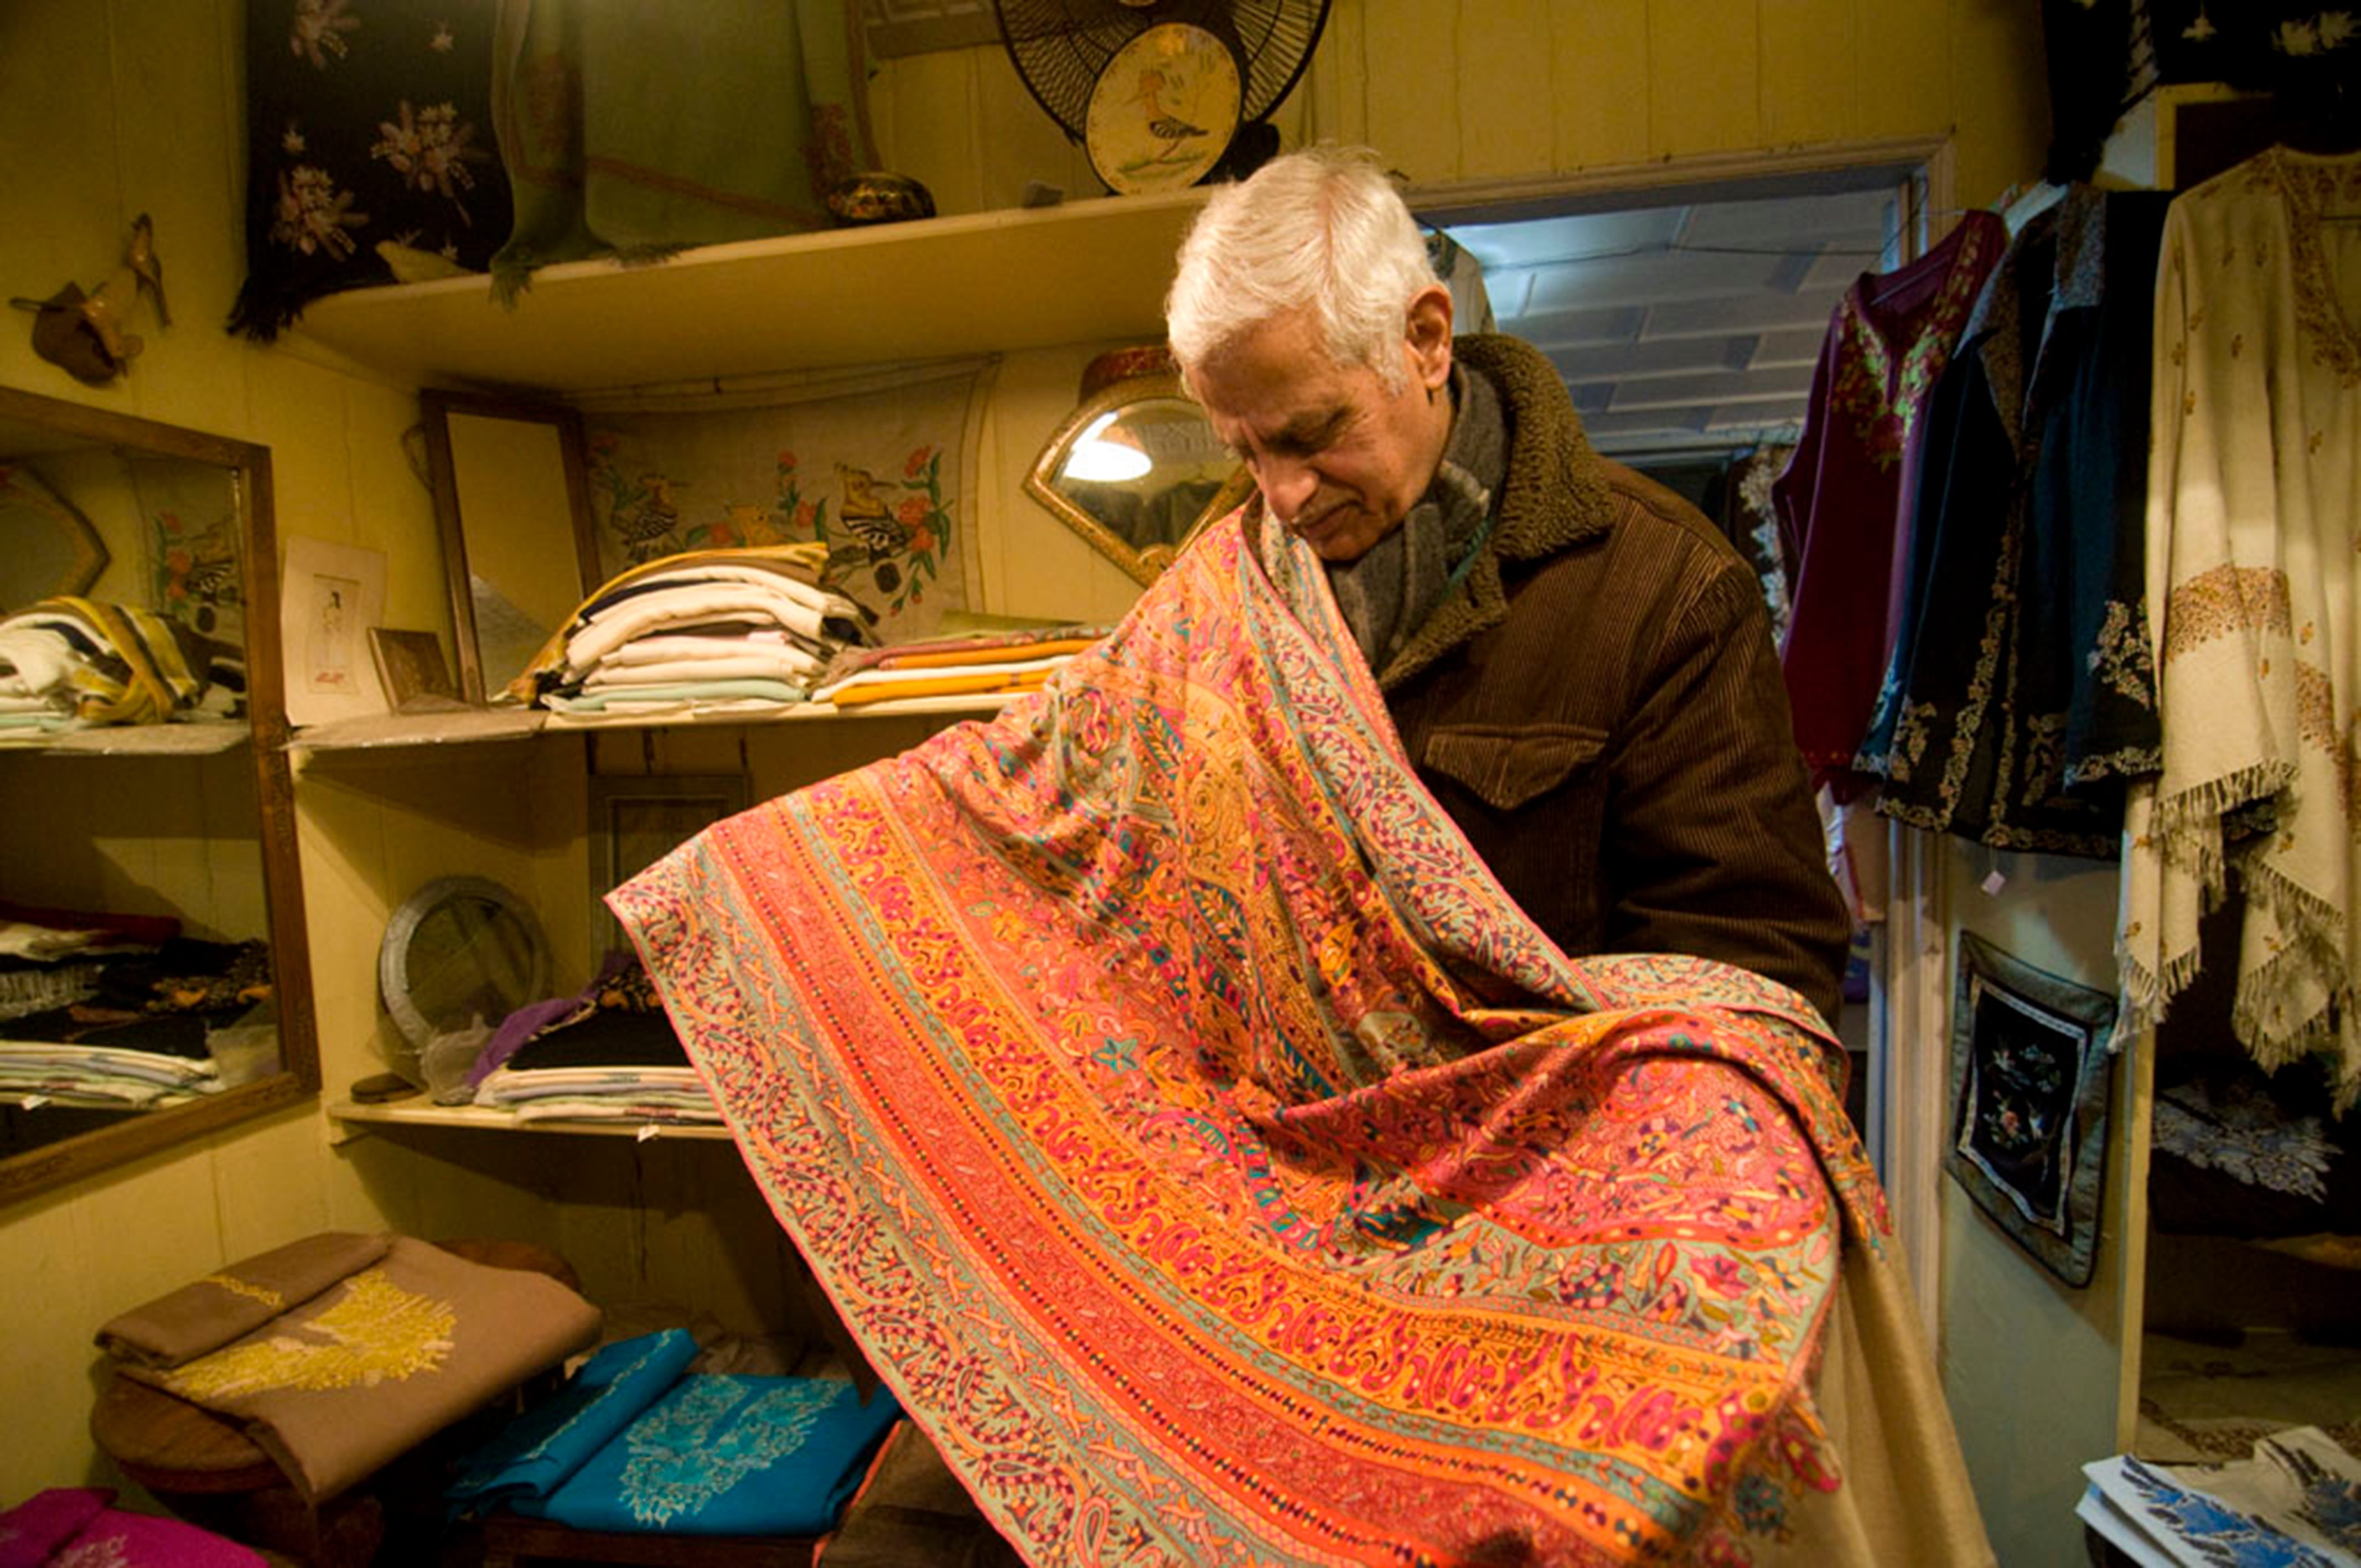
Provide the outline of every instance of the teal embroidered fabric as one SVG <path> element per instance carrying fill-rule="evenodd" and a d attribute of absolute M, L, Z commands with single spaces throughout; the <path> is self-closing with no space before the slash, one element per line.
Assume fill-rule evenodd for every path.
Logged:
<path fill-rule="evenodd" d="M 586 1530 L 752 1536 L 813 1536 L 831 1530 L 857 1486 L 868 1459 L 902 1409 L 890 1393 L 880 1388 L 865 1404 L 851 1381 L 832 1379 L 695 1374 L 684 1377 L 547 1497 L 513 1499 L 514 1511 Z"/>

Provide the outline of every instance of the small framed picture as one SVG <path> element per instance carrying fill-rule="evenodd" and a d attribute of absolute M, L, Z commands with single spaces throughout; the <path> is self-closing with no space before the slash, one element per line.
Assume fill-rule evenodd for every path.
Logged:
<path fill-rule="evenodd" d="M 592 926 L 603 950 L 629 950 L 630 942 L 603 903 L 605 894 L 629 880 L 703 828 L 747 808 L 750 791 L 745 774 L 701 774 L 594 775 L 590 778 L 588 838 Z"/>
<path fill-rule="evenodd" d="M 385 712 L 387 706 L 363 662 L 364 630 L 379 621 L 384 598 L 387 559 L 384 552 L 343 545 L 302 536 L 289 536 L 284 543 L 280 614 L 287 713 L 291 723 L 307 725 Z"/>
<path fill-rule="evenodd" d="M 1946 1168 L 1991 1219 L 2068 1286 L 2084 1287 L 2092 1277 L 2106 1154 L 2114 999 L 2033 967 L 1969 932 L 1961 932 L 1951 1031 L 1952 1135 Z"/>
<path fill-rule="evenodd" d="M 460 706 L 455 683 L 436 635 L 428 631 L 374 627 L 368 630 L 371 653 L 387 703 L 396 712 Z"/>

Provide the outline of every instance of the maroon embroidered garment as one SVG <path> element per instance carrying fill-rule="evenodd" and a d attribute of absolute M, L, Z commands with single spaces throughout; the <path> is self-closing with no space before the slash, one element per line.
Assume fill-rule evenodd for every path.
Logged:
<path fill-rule="evenodd" d="M 1887 663 L 1908 551 L 1905 544 L 1928 399 L 2006 242 L 2006 226 L 1993 213 L 1972 212 L 1927 254 L 1890 273 L 1861 275 L 1833 316 L 1817 365 L 1805 431 L 1772 494 L 1787 557 L 1795 564 L 1791 618 L 1781 652 L 1797 742 L 1815 776 L 1849 795 L 1850 765 L 1865 732 Z"/>

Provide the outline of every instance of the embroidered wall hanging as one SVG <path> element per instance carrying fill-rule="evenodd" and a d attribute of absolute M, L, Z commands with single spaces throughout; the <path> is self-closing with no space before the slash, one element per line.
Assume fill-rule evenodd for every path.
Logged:
<path fill-rule="evenodd" d="M 247 273 L 229 317 L 231 331 L 269 342 L 313 300 L 334 291 L 485 269 L 511 230 L 511 196 L 489 124 L 495 0 L 251 0 L 247 8 L 247 192 L 245 219 Z"/>
<path fill-rule="evenodd" d="M 757 388 L 682 395 L 645 394 L 585 403 L 588 478 L 602 576 L 609 579 L 635 565 L 680 551 L 818 541 L 830 552 L 825 585 L 876 612 L 881 639 L 898 641 L 928 633 L 947 611 L 968 608 L 974 565 L 972 412 L 988 382 L 988 361 L 909 371 L 786 378 Z"/>
<path fill-rule="evenodd" d="M 2039 970 L 1964 930 L 1960 936 L 1950 1045 L 1953 1132 L 1945 1167 L 1978 1206 L 2039 1262 L 2071 1287 L 2085 1287 L 2092 1276 L 2106 1154 L 2114 1000 Z"/>

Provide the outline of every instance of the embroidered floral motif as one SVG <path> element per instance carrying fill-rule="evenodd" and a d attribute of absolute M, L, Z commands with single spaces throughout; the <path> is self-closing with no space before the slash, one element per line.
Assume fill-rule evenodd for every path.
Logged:
<path fill-rule="evenodd" d="M 274 1310 L 282 1309 L 285 1303 L 280 1293 L 224 1273 L 206 1276 L 199 1283 L 210 1284 Z"/>
<path fill-rule="evenodd" d="M 2248 629 L 2280 637 L 2292 636 L 2290 587 L 2284 574 L 2273 568 L 2224 565 L 2210 569 L 2171 588 L 2166 607 L 2164 658 L 2168 663 L 2213 641 Z"/>
<path fill-rule="evenodd" d="M 2336 293 L 2336 276 L 2322 240 L 2322 215 L 2342 199 L 2340 170 L 2335 165 L 2301 160 L 2277 148 L 2257 159 L 2257 181 L 2275 191 L 2285 207 L 2292 254 L 2291 269 L 2297 323 L 2316 360 L 2349 389 L 2361 385 L 2361 337 L 2346 321 Z"/>
<path fill-rule="evenodd" d="M 2063 800 L 2063 741 L 2069 716 L 2063 712 L 2027 716 L 2023 722 L 2027 737 L 2023 770 L 2022 803 L 2029 808 L 2070 804 Z"/>
<path fill-rule="evenodd" d="M 350 1277 L 340 1299 L 322 1312 L 267 1339 L 237 1343 L 184 1365 L 164 1379 L 167 1388 L 200 1402 L 246 1397 L 283 1388 L 321 1391 L 401 1380 L 438 1369 L 452 1350 L 457 1313 L 449 1304 L 400 1288 L 380 1267 Z"/>
<path fill-rule="evenodd" d="M 2158 1095 L 2154 1118 L 2156 1150 L 2177 1157 L 2201 1168 L 2216 1170 L 2241 1183 L 2313 1201 L 2326 1201 L 2325 1176 L 2337 1151 L 2316 1117 L 2284 1120 L 2268 1093 L 2249 1082 L 2235 1080 L 2217 1093 L 2200 1079 Z"/>
<path fill-rule="evenodd" d="M 840 1393 L 838 1385 L 799 1380 L 768 1388 L 729 1376 L 694 1377 L 626 1430 L 630 1454 L 621 1475 L 622 1497 L 636 1519 L 658 1527 L 678 1515 L 695 1511 L 801 1445 L 820 1415 Z"/>
<path fill-rule="evenodd" d="M 1929 740 L 1938 713 L 1938 705 L 1929 701 L 1904 705 L 1896 727 L 1893 749 L 1888 761 L 1888 776 L 1895 782 L 1905 783 L 1910 781 Z"/>
<path fill-rule="evenodd" d="M 2113 599 L 2108 600 L 2091 652 L 2086 655 L 2088 668 L 2101 678 L 2107 687 L 2147 709 L 2155 707 L 2155 676 L 2144 601 L 2129 605 Z"/>
<path fill-rule="evenodd" d="M 1935 298 L 1925 313 L 1927 329 L 1917 331 L 1897 370 L 1892 348 L 1850 292 L 1840 306 L 1839 329 L 1843 337 L 1831 402 L 1850 417 L 1861 447 L 1882 469 L 1895 467 L 1957 340 L 1960 328 L 1988 270 L 1982 257 L 1990 243 L 1982 228 L 1971 227 L 1963 232 L 1957 253 Z"/>

